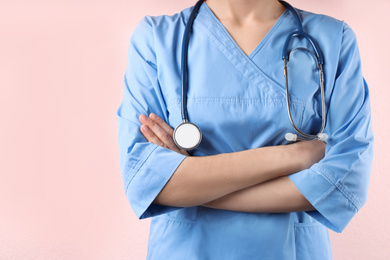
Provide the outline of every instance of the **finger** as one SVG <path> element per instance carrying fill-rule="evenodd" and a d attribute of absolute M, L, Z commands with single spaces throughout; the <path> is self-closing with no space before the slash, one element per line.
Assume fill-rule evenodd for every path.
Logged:
<path fill-rule="evenodd" d="M 149 128 L 148 126 L 144 125 L 141 126 L 141 131 L 147 140 L 152 143 L 156 144 L 160 146 L 171 150 L 184 155 L 187 156 L 189 156 L 188 152 L 185 150 L 180 149 L 177 147 L 174 148 L 176 149 L 172 149 L 168 147 L 159 139 L 158 138 Z"/>
<path fill-rule="evenodd" d="M 169 131 L 172 133 L 167 133 L 170 135 L 171 139 L 167 144 L 166 142 L 164 147 L 165 147 L 172 150 L 182 154 L 186 156 L 189 156 L 189 153 L 185 150 L 181 149 L 174 143 L 173 138 L 173 132 L 174 130 L 159 117 L 153 113 L 151 113 L 151 117 L 153 118 L 148 118 L 144 115 L 139 116 L 139 120 L 143 123 L 147 123 L 148 120 L 152 121 L 155 123 L 159 122 L 159 126 L 164 130 Z M 160 138 L 160 143 L 164 143 L 163 142 Z M 156 122 L 152 119 L 154 118 L 157 122 Z M 152 133 L 155 134 L 151 129 Z M 159 137 L 157 136 L 156 136 L 157 138 Z"/>
<path fill-rule="evenodd" d="M 173 138 L 174 129 L 170 126 L 163 120 L 155 114 L 153 113 L 152 112 L 149 116 L 149 118 L 155 122 L 158 125 L 165 131 L 169 134 L 173 142 L 169 146 L 173 145 L 178 149 L 174 150 L 184 155 L 189 156 L 188 152 L 185 150 L 181 149 L 174 143 Z"/>
<path fill-rule="evenodd" d="M 142 133 L 148 141 L 155 144 L 160 146 L 165 147 L 165 144 L 161 142 L 154 133 L 150 130 L 148 126 L 144 125 L 141 126 L 141 131 Z"/>
<path fill-rule="evenodd" d="M 141 123 L 142 123 L 148 127 L 153 133 L 165 146 L 162 146 L 174 151 L 179 152 L 181 152 L 180 151 L 174 142 L 171 135 L 164 130 L 151 119 L 145 116 L 146 115 L 141 115 L 139 119 L 140 119 Z"/>
<path fill-rule="evenodd" d="M 189 156 L 189 154 L 186 150 L 180 149 L 180 153 L 186 156 Z"/>
<path fill-rule="evenodd" d="M 173 138 L 174 129 L 170 126 L 162 119 L 160 117 L 153 113 L 152 112 L 149 116 L 149 118 L 153 120 L 156 123 L 171 136 L 172 140 Z M 183 154 L 189 156 L 188 152 L 186 150 L 178 148 L 179 152 Z"/>
<path fill-rule="evenodd" d="M 173 132 L 174 132 L 173 128 L 168 125 L 165 121 L 155 114 L 154 113 L 150 113 L 149 118 L 153 120 L 156 123 L 164 130 L 173 138 Z"/>

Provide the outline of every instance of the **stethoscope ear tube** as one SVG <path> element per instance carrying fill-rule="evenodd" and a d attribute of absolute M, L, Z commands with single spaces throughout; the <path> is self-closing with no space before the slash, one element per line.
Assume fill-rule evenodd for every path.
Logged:
<path fill-rule="evenodd" d="M 192 27 L 195 19 L 199 11 L 200 7 L 204 0 L 199 0 L 194 7 L 191 13 L 186 26 L 183 38 L 182 47 L 181 71 L 181 77 L 182 97 L 181 95 L 182 101 L 182 118 L 183 122 L 187 122 L 188 120 L 187 103 L 188 81 L 188 47 L 189 43 L 190 35 L 192 32 Z"/>
<path fill-rule="evenodd" d="M 290 141 L 313 140 L 317 139 L 322 141 L 326 141 L 328 139 L 328 135 L 323 132 L 326 122 L 325 100 L 324 91 L 324 76 L 322 64 L 317 61 L 319 72 L 320 89 L 321 95 L 321 103 L 322 113 L 321 115 L 322 123 L 320 131 L 315 135 L 307 134 L 300 130 L 295 124 L 291 114 L 290 103 L 290 99 L 288 79 L 288 59 L 284 59 L 284 69 L 283 69 L 285 80 L 286 97 L 286 101 L 289 119 L 293 127 L 297 132 L 300 136 L 298 137 L 296 134 L 288 133 L 284 136 L 287 141 Z"/>
<path fill-rule="evenodd" d="M 285 135 L 285 139 L 290 142 L 301 141 L 318 140 L 326 142 L 328 139 L 328 135 L 325 133 L 320 133 L 316 136 L 310 139 L 301 137 L 297 137 L 299 136 L 296 134 L 290 133 L 286 133 Z"/>
<path fill-rule="evenodd" d="M 319 47 L 317 42 L 309 35 L 303 31 L 296 31 L 294 32 L 293 32 L 288 35 L 283 48 L 282 55 L 282 59 L 285 60 L 285 58 L 288 62 L 289 57 L 288 53 L 288 49 L 294 37 L 301 37 L 307 40 L 310 44 L 314 52 L 317 59 L 318 64 L 324 65 L 324 61 L 322 53 Z"/>
<path fill-rule="evenodd" d="M 187 105 L 188 79 L 188 48 L 190 36 L 192 32 L 192 26 L 195 19 L 204 0 L 199 0 L 194 7 L 191 13 L 186 26 L 183 38 L 182 47 L 181 72 L 181 83 L 182 91 L 181 100 L 182 98 L 181 106 L 181 110 L 183 123 L 182 123 L 175 128 L 173 136 L 173 140 L 178 147 L 185 150 L 191 150 L 196 148 L 200 143 L 202 138 L 202 134 L 200 129 L 194 124 L 189 122 L 188 118 Z"/>
<path fill-rule="evenodd" d="M 310 35 L 303 31 L 302 22 L 299 15 L 295 9 L 291 5 L 284 1 L 278 1 L 281 3 L 288 9 L 290 10 L 294 17 L 297 24 L 298 29 L 287 36 L 283 49 L 282 54 L 282 58 L 284 61 L 284 70 L 285 81 L 286 95 L 288 115 L 291 123 L 293 127 L 297 132 L 300 136 L 296 134 L 288 133 L 285 135 L 285 139 L 292 142 L 295 141 L 308 140 L 312 140 L 317 139 L 322 141 L 326 141 L 328 139 L 328 135 L 323 132 L 326 122 L 325 104 L 324 89 L 324 74 L 323 69 L 324 59 L 321 51 L 317 42 Z M 289 59 L 289 54 L 288 49 L 294 37 L 301 37 L 307 40 L 310 44 L 315 54 L 317 60 L 317 64 L 319 72 L 320 84 L 321 97 L 322 111 L 322 125 L 320 130 L 317 135 L 313 135 L 307 134 L 301 131 L 295 124 L 292 117 L 290 107 L 290 99 L 288 83 L 288 71 L 287 67 Z"/>

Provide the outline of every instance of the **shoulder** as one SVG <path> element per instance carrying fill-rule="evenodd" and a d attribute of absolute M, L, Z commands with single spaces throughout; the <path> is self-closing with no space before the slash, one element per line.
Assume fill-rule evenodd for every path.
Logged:
<path fill-rule="evenodd" d="M 328 15 L 315 13 L 303 10 L 297 9 L 298 12 L 301 16 L 304 28 L 311 35 L 315 36 L 315 38 L 320 40 L 323 44 L 330 46 L 343 48 L 347 48 L 349 44 L 357 44 L 356 36 L 354 32 L 351 28 L 346 21 L 337 19 Z"/>
<path fill-rule="evenodd" d="M 145 34 L 154 34 L 155 37 L 161 35 L 165 35 L 171 33 L 181 27 L 185 27 L 185 24 L 190 14 L 192 7 L 190 7 L 178 12 L 171 15 L 160 15 L 156 16 L 148 15 L 144 16 L 137 24 L 135 29 L 132 34 L 132 38 L 139 37 L 145 37 Z"/>
<path fill-rule="evenodd" d="M 134 30 L 131 35 L 130 40 L 130 45 L 137 48 L 142 49 L 140 50 L 148 49 L 149 52 L 153 52 L 153 55 L 156 56 L 156 52 L 160 52 L 159 49 L 165 50 L 173 48 L 172 44 L 180 39 L 184 31 L 186 22 L 190 14 L 192 7 L 189 7 L 177 13 L 170 15 L 160 15 L 156 16 L 148 15 L 144 16 L 137 24 Z"/>
<path fill-rule="evenodd" d="M 353 60 L 358 64 L 360 64 L 360 59 L 356 35 L 346 21 L 337 19 L 328 15 L 314 13 L 298 9 L 297 10 L 301 17 L 304 30 L 314 38 L 320 47 L 325 59 L 325 67 L 327 74 L 328 82 L 333 82 L 332 79 L 336 79 L 345 66 L 349 65 L 349 61 Z"/>
<path fill-rule="evenodd" d="M 319 33 L 325 33 L 323 34 L 330 33 L 342 33 L 344 29 L 343 29 L 346 23 L 342 20 L 337 19 L 328 15 L 315 13 L 304 10 L 298 9 L 296 9 L 298 12 L 302 20 L 303 26 L 307 28 L 307 30 L 313 31 L 313 32 L 317 31 Z"/>

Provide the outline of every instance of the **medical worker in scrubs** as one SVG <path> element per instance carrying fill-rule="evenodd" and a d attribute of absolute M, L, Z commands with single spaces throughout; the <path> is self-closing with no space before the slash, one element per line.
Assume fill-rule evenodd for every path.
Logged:
<path fill-rule="evenodd" d="M 373 151 L 373 138 L 368 87 L 362 75 L 360 57 L 355 34 L 345 22 L 326 16 L 297 9 L 305 31 L 316 40 L 323 54 L 325 79 L 324 88 L 326 125 L 324 131 L 329 137 L 325 142 L 320 140 L 293 142 L 286 141 L 285 134 L 294 131 L 288 116 L 283 68 L 282 51 L 287 35 L 296 30 L 297 24 L 292 13 L 276 0 L 208 0 L 202 3 L 193 24 L 188 50 L 188 65 L 189 85 L 187 95 L 188 118 L 202 130 L 202 142 L 194 149 L 186 151 L 176 146 L 173 140 L 173 131 L 181 122 L 181 57 L 183 33 L 193 6 L 173 15 L 146 16 L 138 24 L 130 39 L 124 85 L 124 98 L 117 111 L 119 130 L 120 163 L 126 195 L 137 217 L 141 219 L 152 217 L 147 255 L 148 259 L 332 259 L 328 229 L 341 233 L 366 201 Z M 291 114 L 297 126 L 306 133 L 317 133 L 321 125 L 321 98 L 318 80 L 318 67 L 307 39 L 296 38 L 289 46 L 288 78 L 289 82 Z"/>

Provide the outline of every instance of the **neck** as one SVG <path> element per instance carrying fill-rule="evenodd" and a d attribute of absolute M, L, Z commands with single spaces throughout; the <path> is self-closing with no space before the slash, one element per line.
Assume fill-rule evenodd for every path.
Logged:
<path fill-rule="evenodd" d="M 228 20 L 235 21 L 238 23 L 244 23 L 251 20 L 265 21 L 277 19 L 285 10 L 284 6 L 276 0 L 206 0 L 206 2 L 209 7 L 218 18 L 222 20 Z"/>

